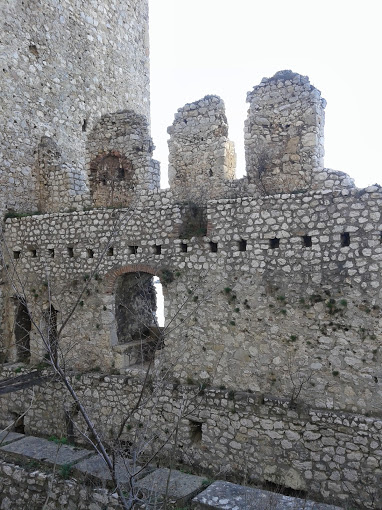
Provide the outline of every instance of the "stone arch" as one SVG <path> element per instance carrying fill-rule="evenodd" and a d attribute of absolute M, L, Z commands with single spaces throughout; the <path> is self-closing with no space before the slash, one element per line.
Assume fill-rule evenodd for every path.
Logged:
<path fill-rule="evenodd" d="M 153 276 L 157 276 L 160 277 L 160 270 L 151 266 L 143 264 L 131 264 L 115 268 L 108 272 L 105 277 L 106 287 L 106 294 L 113 294 L 115 285 L 118 277 L 126 273 L 142 272 L 150 274 Z"/>
<path fill-rule="evenodd" d="M 125 197 L 126 193 L 134 190 L 137 184 L 137 177 L 132 160 L 128 158 L 119 151 L 109 151 L 97 155 L 90 163 L 90 170 L 89 179 L 91 192 L 96 205 L 104 205 L 108 204 L 119 205 L 124 205 Z"/>
<path fill-rule="evenodd" d="M 113 316 L 111 323 L 111 339 L 116 357 L 115 364 L 120 368 L 152 360 L 157 350 L 163 347 L 163 328 L 159 326 L 157 311 L 157 294 L 154 282 L 154 276 L 160 279 L 161 271 L 143 264 L 134 264 L 117 268 L 109 272 L 106 276 L 106 287 L 105 300 Z"/>
<path fill-rule="evenodd" d="M 103 207 L 107 206 L 124 207 L 128 206 L 141 189 L 156 189 L 159 185 L 159 166 L 152 160 L 153 144 L 149 132 L 149 126 L 146 118 L 132 110 L 125 110 L 103 115 L 93 127 L 87 138 L 87 166 L 91 195 L 93 203 L 96 207 Z"/>

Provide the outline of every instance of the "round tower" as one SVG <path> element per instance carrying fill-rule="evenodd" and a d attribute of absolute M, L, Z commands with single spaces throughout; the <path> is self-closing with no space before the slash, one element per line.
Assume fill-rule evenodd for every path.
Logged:
<path fill-rule="evenodd" d="M 310 84 L 308 77 L 289 71 L 280 71 L 271 78 L 265 78 L 246 96 L 250 106 L 245 126 L 245 144 L 247 175 L 250 182 L 254 182 L 262 194 L 286 193 L 311 188 L 315 172 L 323 170 L 324 142 L 324 109 L 327 103 L 321 96 L 320 91 Z"/>
<path fill-rule="evenodd" d="M 88 190 L 85 163 L 85 150 L 88 133 L 103 114 L 128 109 L 149 119 L 149 53 L 148 30 L 148 0 L 117 0 L 111 1 L 59 0 L 13 0 L 1 4 L 0 13 L 2 38 L 1 59 L 2 77 L 0 114 L 0 209 L 5 210 L 25 211 L 67 209 L 81 204 L 88 196 Z M 40 150 L 48 145 L 55 151 Z M 51 151 L 53 160 L 48 160 Z"/>

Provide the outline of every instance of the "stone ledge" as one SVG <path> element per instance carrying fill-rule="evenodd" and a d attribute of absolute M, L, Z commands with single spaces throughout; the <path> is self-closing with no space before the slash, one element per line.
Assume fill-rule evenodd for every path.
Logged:
<path fill-rule="evenodd" d="M 277 493 L 243 486 L 224 481 L 216 481 L 192 500 L 192 508 L 196 510 L 281 510 L 289 509 L 298 510 L 340 510 L 340 507 L 319 503 L 309 500 L 287 496 Z"/>

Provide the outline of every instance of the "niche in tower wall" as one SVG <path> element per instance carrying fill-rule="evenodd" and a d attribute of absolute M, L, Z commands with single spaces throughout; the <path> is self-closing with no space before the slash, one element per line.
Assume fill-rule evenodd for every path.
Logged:
<path fill-rule="evenodd" d="M 127 205 L 127 201 L 129 194 L 128 192 L 133 191 L 137 183 L 134 168 L 132 162 L 124 156 L 117 152 L 113 151 L 111 152 L 98 155 L 90 164 L 90 186 L 92 195 L 96 206 L 120 206 Z"/>

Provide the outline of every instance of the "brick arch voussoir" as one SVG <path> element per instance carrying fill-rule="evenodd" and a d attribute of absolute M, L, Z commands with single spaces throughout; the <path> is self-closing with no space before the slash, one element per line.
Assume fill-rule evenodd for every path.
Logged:
<path fill-rule="evenodd" d="M 124 274 L 129 273 L 142 272 L 146 273 L 151 274 L 155 276 L 159 274 L 159 269 L 148 265 L 142 264 L 132 264 L 114 268 L 105 275 L 105 290 L 107 294 L 112 294 L 114 291 L 115 283 L 118 277 Z"/>

